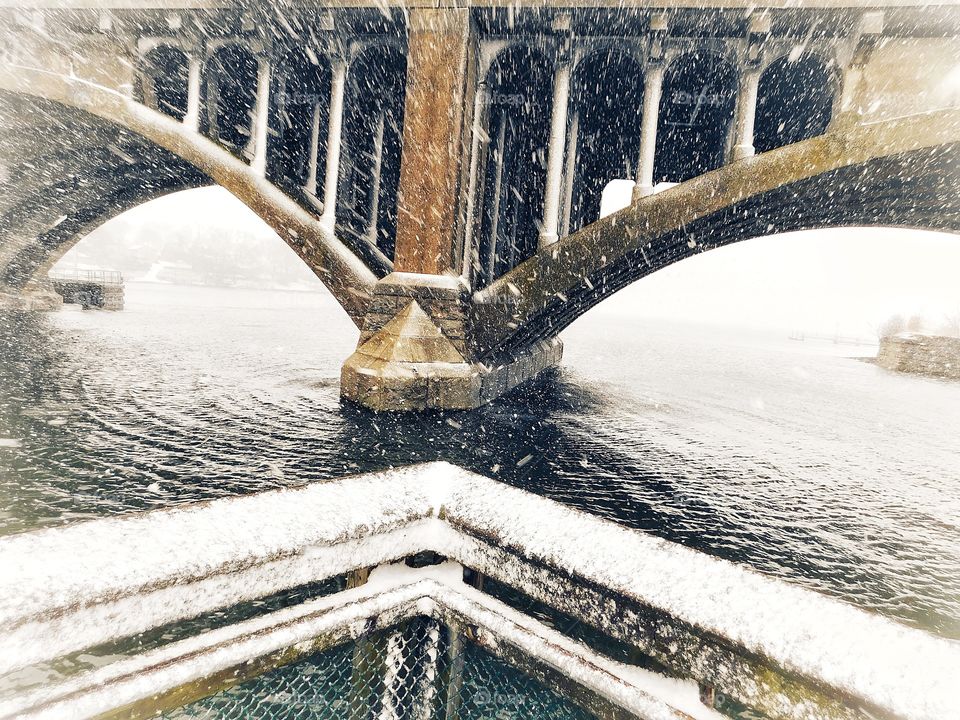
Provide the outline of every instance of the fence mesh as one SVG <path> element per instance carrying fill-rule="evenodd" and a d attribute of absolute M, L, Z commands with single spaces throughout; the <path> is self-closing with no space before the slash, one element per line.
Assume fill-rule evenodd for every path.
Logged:
<path fill-rule="evenodd" d="M 268 673 L 166 714 L 169 719 L 238 720 L 242 719 L 359 720 L 589 720 L 592 716 L 554 691 L 483 650 L 465 634 L 429 619 L 417 618 L 402 625 L 320 653 Z"/>

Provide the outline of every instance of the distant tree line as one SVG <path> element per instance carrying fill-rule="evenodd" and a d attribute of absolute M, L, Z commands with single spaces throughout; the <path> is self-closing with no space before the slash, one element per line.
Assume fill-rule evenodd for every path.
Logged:
<path fill-rule="evenodd" d="M 960 337 L 960 306 L 954 311 L 949 313 L 936 320 L 930 321 L 918 314 L 906 316 L 899 314 L 895 314 L 889 317 L 877 327 L 877 336 L 881 339 L 903 333 L 921 333 L 928 330 L 934 334 L 951 337 Z"/>

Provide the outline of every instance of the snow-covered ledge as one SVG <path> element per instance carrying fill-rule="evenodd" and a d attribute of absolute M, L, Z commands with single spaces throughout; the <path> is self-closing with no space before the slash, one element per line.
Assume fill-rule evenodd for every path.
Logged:
<path fill-rule="evenodd" d="M 73 525 L 0 539 L 0 672 L 6 672 L 158 626 L 360 568 L 378 566 L 429 549 L 517 589 L 651 655 L 670 666 L 775 718 L 867 718 L 873 716 L 940 720 L 955 714 L 955 671 L 960 665 L 960 646 L 744 568 L 620 526 L 441 462 L 303 487 Z"/>
<path fill-rule="evenodd" d="M 203 696 L 208 687 L 197 680 L 214 676 L 241 682 L 259 669 L 297 660 L 375 632 L 394 630 L 410 619 L 427 617 L 449 626 L 473 627 L 473 642 L 542 681 L 560 675 L 565 689 L 576 687 L 579 701 L 601 717 L 653 720 L 723 720 L 723 716 L 699 703 L 697 684 L 672 679 L 606 658 L 462 582 L 462 566 L 449 561 L 416 571 L 401 565 L 378 568 L 365 585 L 195 636 L 131 658 L 118 661 L 77 678 L 0 703 L 0 716 L 34 720 L 99 717 L 118 713 L 151 716 Z"/>

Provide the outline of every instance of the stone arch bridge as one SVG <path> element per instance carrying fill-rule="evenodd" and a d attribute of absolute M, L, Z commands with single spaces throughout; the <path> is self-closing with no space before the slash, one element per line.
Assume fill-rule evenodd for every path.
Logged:
<path fill-rule="evenodd" d="M 0 294 L 23 298 L 40 291 L 47 269 L 84 234 L 118 213 L 165 193 L 215 183 L 232 192 L 262 217 L 324 282 L 361 330 L 360 344 L 342 368 L 341 394 L 375 410 L 468 409 L 488 402 L 560 360 L 559 331 L 599 301 L 650 272 L 721 244 L 791 230 L 857 224 L 960 230 L 960 12 L 955 4 L 908 0 L 819 0 L 807 3 L 671 0 L 637 3 L 450 3 L 240 3 L 233 0 L 0 0 Z M 633 181 L 632 199 L 621 210 L 601 218 L 602 191 L 614 179 Z"/>

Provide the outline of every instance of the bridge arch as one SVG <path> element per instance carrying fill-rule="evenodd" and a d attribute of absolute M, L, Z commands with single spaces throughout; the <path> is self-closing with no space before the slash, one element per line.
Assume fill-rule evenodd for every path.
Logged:
<path fill-rule="evenodd" d="M 956 108 L 863 125 L 846 126 L 724 166 L 661 193 L 648 196 L 541 251 L 490 286 L 473 294 L 473 327 L 479 329 L 478 350 L 489 362 L 556 334 L 591 307 L 632 282 L 694 254 L 737 241 L 797 230 L 851 226 L 882 226 L 960 232 L 960 110 Z"/>
<path fill-rule="evenodd" d="M 263 218 L 324 282 L 352 318 L 360 324 L 376 279 L 372 271 L 316 218 L 223 147 L 161 113 L 112 90 L 59 73 L 18 66 L 0 65 L 0 108 L 5 116 L 20 119 L 10 128 L 0 126 L 0 136 L 17 132 L 34 140 L 14 150 L 31 155 L 11 180 L 23 192 L 4 194 L 0 203 L 0 223 L 6 227 L 0 249 L 0 284 L 20 289 L 81 235 L 117 213 L 168 192 L 215 183 L 231 192 Z M 51 174 L 47 161 L 58 163 L 58 171 Z M 69 132 L 54 132 L 52 128 L 69 128 Z"/>
<path fill-rule="evenodd" d="M 343 133 L 343 153 L 340 167 L 337 233 L 365 256 L 374 253 L 377 264 L 390 267 L 394 254 L 406 79 L 406 55 L 395 42 L 377 42 L 361 48 L 351 60 L 348 68 Z"/>
<path fill-rule="evenodd" d="M 616 47 L 594 49 L 578 62 L 572 78 L 571 109 L 568 131 L 566 193 L 562 226 L 564 235 L 599 219 L 601 193 L 612 179 L 635 177 L 640 146 L 640 130 L 644 97 L 644 71 L 641 62 L 632 52 Z"/>
<path fill-rule="evenodd" d="M 735 110 L 739 79 L 735 67 L 721 52 L 708 48 L 688 50 L 674 58 L 666 68 L 659 115 L 654 168 L 654 182 L 682 182 L 720 167 L 725 161 Z"/>
<path fill-rule="evenodd" d="M 546 175 L 546 159 L 553 89 L 552 76 L 553 64 L 543 51 L 531 45 L 510 44 L 499 52 L 492 62 L 485 79 L 487 88 L 486 131 L 489 141 L 482 165 L 480 197 L 482 196 L 479 243 L 480 271 L 476 274 L 477 286 L 486 285 L 536 252 L 538 233 L 543 214 L 543 203 Z"/>
<path fill-rule="evenodd" d="M 239 157 L 247 149 L 251 136 L 252 118 L 255 107 L 258 65 L 255 56 L 249 49 L 238 43 L 232 42 L 219 47 L 207 60 L 204 74 L 207 100 L 207 127 L 210 137 L 228 147 Z"/>
<path fill-rule="evenodd" d="M 766 67 L 759 78 L 754 137 L 755 152 L 763 152 L 824 134 L 832 118 L 834 106 L 840 91 L 840 75 L 834 61 L 816 52 L 804 51 L 795 55 L 791 53 L 776 58 Z"/>
<path fill-rule="evenodd" d="M 140 69 L 140 91 L 145 104 L 179 121 L 183 120 L 187 112 L 187 92 L 189 69 L 189 60 L 187 55 L 181 48 L 168 44 L 159 44 L 151 49 L 141 58 Z"/>

